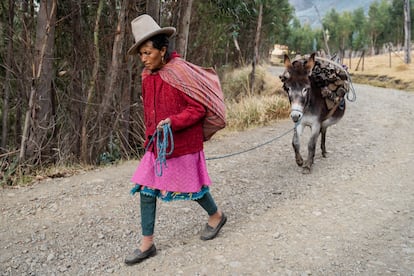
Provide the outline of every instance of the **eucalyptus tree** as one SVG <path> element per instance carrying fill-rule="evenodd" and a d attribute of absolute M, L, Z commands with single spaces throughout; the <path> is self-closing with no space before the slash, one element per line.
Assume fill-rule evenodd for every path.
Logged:
<path fill-rule="evenodd" d="M 379 2 L 374 2 L 370 5 L 368 13 L 368 21 L 367 28 L 370 39 L 371 54 L 376 54 L 379 50 L 380 46 L 387 42 L 387 33 L 386 31 L 387 27 L 390 23 L 389 9 L 389 5 L 386 0 L 382 0 Z"/>
<path fill-rule="evenodd" d="M 180 18 L 177 25 L 177 31 L 178 33 L 176 39 L 176 47 L 178 51 L 183 57 L 185 59 L 187 55 L 187 48 L 189 32 L 190 26 L 191 12 L 193 1 L 194 0 L 181 0 L 179 12 L 180 16 Z"/>
<path fill-rule="evenodd" d="M 353 31 L 355 27 L 353 22 L 352 19 L 352 15 L 350 12 L 346 11 L 344 12 L 343 12 L 339 18 L 338 31 L 337 29 L 338 34 L 338 38 L 339 42 L 338 42 L 341 60 L 345 57 L 345 50 L 348 49 L 352 49 L 352 37 Z"/>
<path fill-rule="evenodd" d="M 267 56 L 269 49 L 273 49 L 274 44 L 285 44 L 285 42 L 289 36 L 290 23 L 294 17 L 294 8 L 290 5 L 288 0 L 281 0 L 279 1 L 265 1 L 264 3 L 262 35 L 261 51 L 263 58 Z"/>
<path fill-rule="evenodd" d="M 318 32 L 313 30 L 308 24 L 301 25 L 300 21 L 296 18 L 292 20 L 289 31 L 289 35 L 285 40 L 291 52 L 297 54 L 302 54 L 309 53 L 316 50 L 318 42 L 320 43 Z"/>
<path fill-rule="evenodd" d="M 389 7 L 390 23 L 385 26 L 388 34 L 390 42 L 391 42 L 397 47 L 401 48 L 404 43 L 404 13 L 403 15 L 404 7 L 404 1 L 398 0 L 393 0 L 391 5 Z"/>
<path fill-rule="evenodd" d="M 1 164 L 3 164 L 4 158 L 8 161 L 18 163 L 20 149 L 22 139 L 23 123 L 31 87 L 34 88 L 33 84 L 34 78 L 34 71 L 36 67 L 34 64 L 34 41 L 36 24 L 35 21 L 37 16 L 32 2 L 26 1 L 10 1 L 2 1 L 0 5 L 0 75 L 2 92 L 0 111 L 2 118 L 1 130 L 2 134 Z M 27 138 L 25 138 L 25 147 L 22 149 L 26 150 L 27 142 Z M 30 117 L 26 116 L 29 123 Z M 29 134 L 27 130 L 25 134 Z M 30 114 L 37 116 L 33 113 Z"/>
<path fill-rule="evenodd" d="M 2 18 L 2 22 L 8 22 L 5 24 L 6 28 L 0 28 L 0 35 L 4 32 L 3 29 L 5 29 L 6 34 L 1 37 L 7 37 L 6 41 L 4 41 L 7 45 L 0 44 L 1 49 L 3 50 L 2 52 L 6 53 L 2 60 L 4 60 L 4 65 L 1 69 L 5 71 L 5 78 L 3 82 L 3 92 L 1 112 L 2 118 L 0 148 L 0 153 L 5 153 L 8 146 L 7 143 L 8 134 L 9 110 L 9 105 L 11 90 L 11 83 L 13 67 L 13 62 L 14 40 L 13 36 L 14 30 L 13 24 L 15 15 L 15 6 L 12 1 L 9 1 L 8 18 Z M 0 7 L 0 11 L 7 10 L 2 4 Z M 2 15 L 7 13 L 3 12 L 2 11 Z"/>
<path fill-rule="evenodd" d="M 52 86 L 52 82 L 54 74 L 53 62 L 54 52 L 57 0 L 42 0 L 40 3 L 39 13 L 37 18 L 36 33 L 34 48 L 35 53 L 32 65 L 33 71 L 31 89 L 29 99 L 29 105 L 26 111 L 25 120 L 20 150 L 19 158 L 24 161 L 28 158 L 32 159 L 34 164 L 41 164 L 53 156 L 53 149 L 55 146 L 53 138 L 56 131 L 56 120 L 54 106 L 55 95 Z"/>
<path fill-rule="evenodd" d="M 337 53 L 340 49 L 340 43 L 341 39 L 340 32 L 340 15 L 335 9 L 331 9 L 323 18 L 322 20 L 323 28 L 324 29 L 326 34 L 327 34 L 327 39 L 331 54 Z"/>
<path fill-rule="evenodd" d="M 365 16 L 363 8 L 362 7 L 353 11 L 352 14 L 353 29 L 352 36 L 352 48 L 356 51 L 364 50 L 367 46 L 369 41 L 367 34 L 367 17 Z"/>
<path fill-rule="evenodd" d="M 255 40 L 257 29 L 258 18 L 261 4 L 263 5 L 262 26 L 260 33 L 259 50 L 259 56 L 261 59 L 269 57 L 269 52 L 275 43 L 281 43 L 285 40 L 289 22 L 293 17 L 293 9 L 287 0 L 212 0 L 208 1 L 195 1 L 191 25 L 190 38 L 189 58 L 197 59 L 208 64 L 221 65 L 229 63 L 237 66 L 249 63 L 253 60 Z"/>

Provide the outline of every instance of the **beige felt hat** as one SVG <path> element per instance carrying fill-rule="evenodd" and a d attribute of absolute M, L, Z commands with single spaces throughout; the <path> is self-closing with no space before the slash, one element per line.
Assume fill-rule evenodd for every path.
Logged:
<path fill-rule="evenodd" d="M 128 55 L 132 55 L 136 54 L 140 45 L 148 39 L 158 34 L 165 34 L 170 37 L 175 34 L 176 30 L 174 27 L 167 27 L 161 28 L 150 15 L 145 14 L 136 18 L 131 22 L 132 32 L 135 40 L 135 44 L 128 50 Z"/>

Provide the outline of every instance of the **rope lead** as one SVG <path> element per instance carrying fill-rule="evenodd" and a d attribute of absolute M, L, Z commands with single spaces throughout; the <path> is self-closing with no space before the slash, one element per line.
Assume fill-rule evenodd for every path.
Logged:
<path fill-rule="evenodd" d="M 155 172 L 157 176 L 162 176 L 163 170 L 163 166 L 167 167 L 167 160 L 166 160 L 168 155 L 171 155 L 174 149 L 174 144 L 172 131 L 170 125 L 171 124 L 164 124 L 162 127 L 162 131 L 157 129 L 155 134 L 156 138 L 156 143 L 157 157 L 155 163 Z M 170 150 L 171 151 L 167 152 L 167 149 L 169 145 L 169 140 L 171 141 L 171 145 Z"/>
<path fill-rule="evenodd" d="M 148 150 L 149 145 L 154 142 L 155 138 L 156 142 L 157 157 L 155 163 L 155 172 L 157 176 L 162 176 L 163 166 L 167 167 L 166 157 L 172 154 L 174 148 L 174 144 L 172 131 L 169 124 L 164 124 L 162 130 L 156 130 L 154 134 L 151 138 L 146 148 Z M 212 157 L 206 158 L 206 161 L 211 160 L 221 159 L 241 154 L 254 150 L 270 143 L 281 138 L 286 135 L 292 131 L 296 128 L 300 121 L 295 124 L 295 127 L 290 129 L 286 131 L 280 135 L 262 143 L 256 146 L 241 151 L 223 155 L 219 156 Z M 166 151 L 169 145 L 169 141 L 170 139 L 171 147 L 168 153 Z"/>
<path fill-rule="evenodd" d="M 174 145 L 173 136 L 171 128 L 169 124 L 165 124 L 162 126 L 162 130 L 157 129 L 151 137 L 145 149 L 146 153 L 148 151 L 151 144 L 155 141 L 155 145 L 157 153 L 157 157 L 155 163 L 154 169 L 157 176 L 162 176 L 163 166 L 167 167 L 166 158 L 169 155 L 171 155 L 174 149 Z M 169 139 L 171 142 L 171 147 L 168 153 L 166 151 L 169 145 Z"/>

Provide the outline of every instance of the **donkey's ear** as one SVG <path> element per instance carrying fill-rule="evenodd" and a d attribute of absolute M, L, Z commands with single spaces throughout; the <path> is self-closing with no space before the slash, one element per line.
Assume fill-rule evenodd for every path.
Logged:
<path fill-rule="evenodd" d="M 312 53 L 308 60 L 306 64 L 306 68 L 308 72 L 311 72 L 315 64 L 315 53 Z"/>
<path fill-rule="evenodd" d="M 284 63 L 285 67 L 289 67 L 291 66 L 291 62 L 289 56 L 286 54 L 284 54 Z"/>
<path fill-rule="evenodd" d="M 285 70 L 282 75 L 279 76 L 280 80 L 283 82 L 284 82 L 290 78 L 290 74 L 288 70 Z"/>

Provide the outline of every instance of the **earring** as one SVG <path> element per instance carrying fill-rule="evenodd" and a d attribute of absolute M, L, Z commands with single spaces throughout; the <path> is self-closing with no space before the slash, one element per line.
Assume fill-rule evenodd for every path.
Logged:
<path fill-rule="evenodd" d="M 161 59 L 162 63 L 162 64 L 166 64 L 165 59 L 164 61 L 164 56 L 162 56 L 162 61 Z"/>

